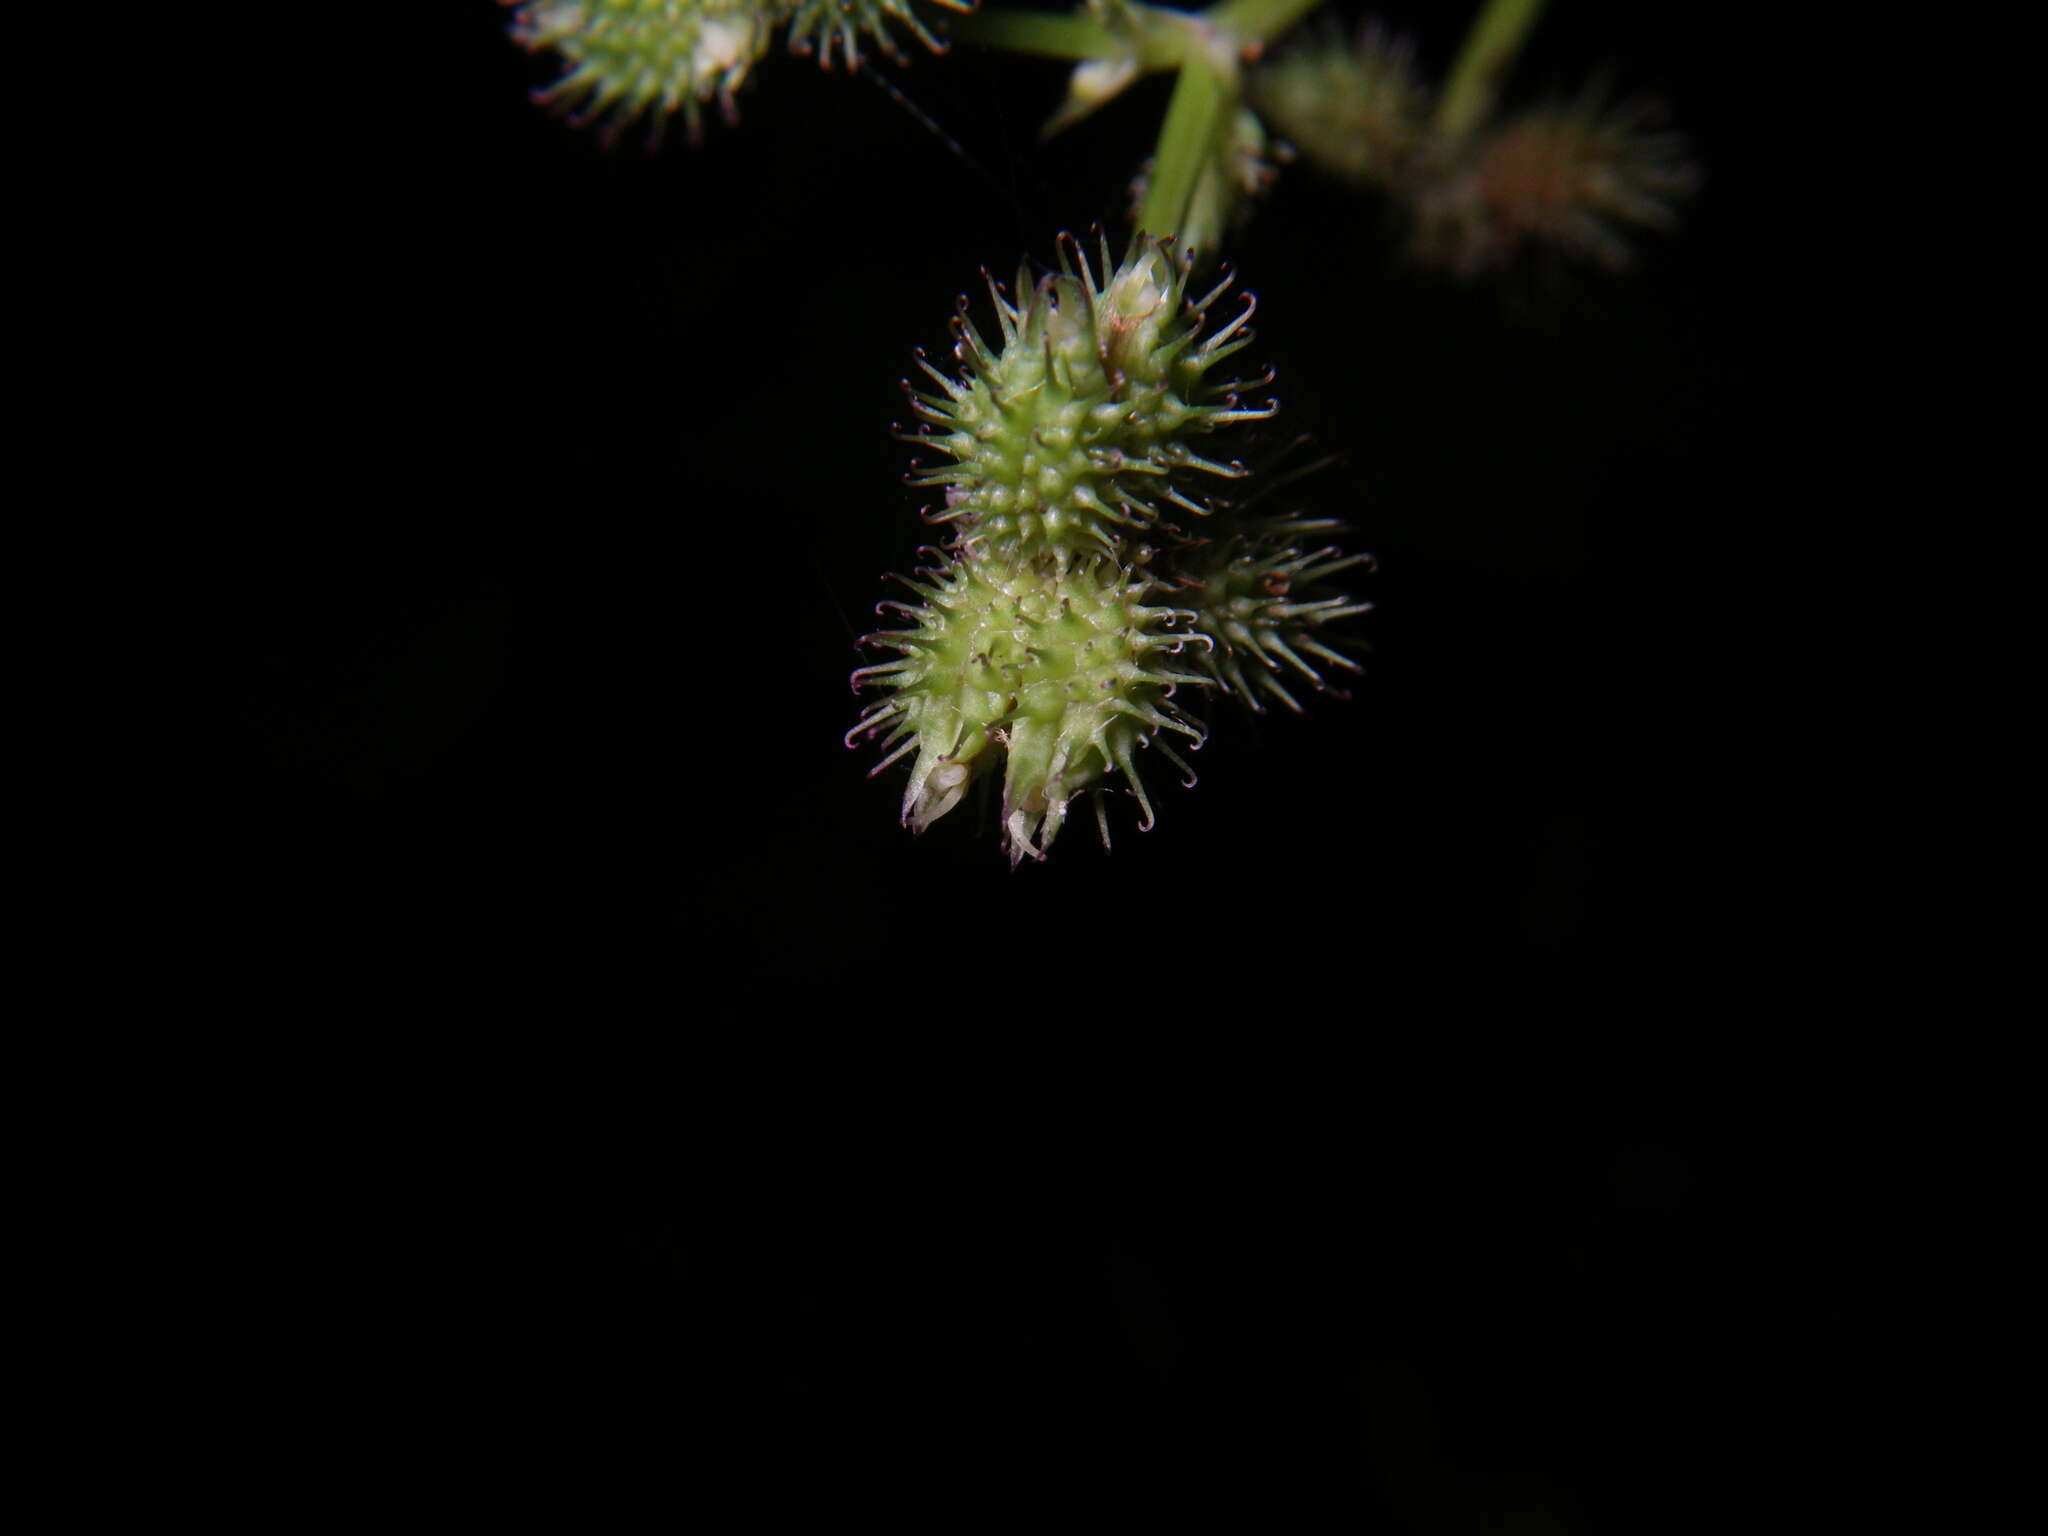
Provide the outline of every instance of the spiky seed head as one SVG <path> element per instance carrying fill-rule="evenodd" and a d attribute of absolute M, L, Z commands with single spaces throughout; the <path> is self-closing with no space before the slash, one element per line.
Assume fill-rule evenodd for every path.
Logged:
<path fill-rule="evenodd" d="M 1346 553 L 1336 544 L 1316 542 L 1341 529 L 1336 520 L 1284 517 L 1243 521 L 1182 565 L 1184 588 L 1175 598 L 1194 613 L 1193 630 L 1210 642 L 1198 653 L 1215 684 L 1256 713 L 1264 713 L 1263 694 L 1298 714 L 1303 710 L 1295 694 L 1304 688 L 1341 694 L 1328 680 L 1330 670 L 1358 672 L 1359 664 L 1336 649 L 1324 627 L 1365 612 L 1373 606 L 1332 590 L 1331 582 L 1343 572 L 1371 570 L 1370 556 Z"/>
<path fill-rule="evenodd" d="M 1633 255 L 1626 235 L 1633 229 L 1669 229 L 1676 221 L 1676 204 L 1696 188 L 1699 178 L 1680 135 L 1657 128 L 1661 109 L 1643 101 L 1610 108 L 1596 85 L 1572 105 L 1537 108 L 1497 123 L 1463 149 L 1456 164 L 1422 188 L 1417 198 L 1416 252 L 1422 259 L 1469 273 L 1506 264 L 1527 246 L 1550 246 L 1615 269 L 1627 266 Z"/>
<path fill-rule="evenodd" d="M 1249 342 L 1250 300 L 1229 320 L 1204 336 L 1207 313 L 1230 279 L 1198 301 L 1188 294 L 1188 267 L 1170 243 L 1141 237 L 1121 264 L 1112 264 L 1105 245 L 1097 268 L 1072 240 L 1063 240 L 1061 269 L 1034 282 L 1021 271 L 1013 297 L 990 281 L 998 335 L 993 347 L 962 308 L 955 321 L 957 378 L 919 360 L 934 389 L 910 388 L 912 409 L 922 424 L 908 439 L 951 462 L 917 468 L 909 483 L 943 490 L 945 501 L 926 516 L 954 526 L 957 546 L 1000 558 L 1047 555 L 1058 569 L 1101 558 L 1119 559 L 1131 534 L 1210 510 L 1198 496 L 1202 480 L 1240 478 L 1243 466 L 1195 453 L 1189 440 L 1271 415 L 1274 404 L 1245 405 L 1241 395 L 1271 379 L 1215 381 L 1210 372 Z"/>
<path fill-rule="evenodd" d="M 550 48 L 564 60 L 563 74 L 536 99 L 567 111 L 578 124 L 600 120 L 608 137 L 637 119 L 648 118 L 655 138 L 667 118 L 681 111 L 692 138 L 700 131 L 702 106 L 715 100 L 729 119 L 734 113 L 734 95 L 767 49 L 787 9 L 785 0 L 504 0 L 516 7 L 511 25 L 512 37 L 531 52 Z"/>
<path fill-rule="evenodd" d="M 891 656 L 854 674 L 854 685 L 884 691 L 847 739 L 877 738 L 886 753 L 875 772 L 915 752 L 901 808 L 905 823 L 920 832 L 956 807 L 972 779 L 1003 764 L 1003 838 L 1012 863 L 1045 856 L 1078 793 L 1119 771 L 1129 780 L 1149 827 L 1153 815 L 1134 761 L 1135 750 L 1158 742 L 1185 772 L 1186 765 L 1160 735 L 1175 732 L 1199 746 L 1203 734 L 1172 703 L 1176 688 L 1207 682 L 1176 660 L 1190 642 L 1191 613 L 1148 603 L 1155 584 L 1138 573 L 1106 563 L 1059 567 L 1040 553 L 1012 559 L 944 557 L 942 564 L 906 581 L 920 602 L 884 605 L 909 618 L 909 628 L 870 636 L 863 642 Z"/>
<path fill-rule="evenodd" d="M 822 66 L 831 68 L 835 50 L 849 69 L 857 69 L 864 59 L 859 40 L 866 36 L 886 58 L 901 64 L 904 58 L 889 27 L 892 21 L 909 30 L 930 52 L 944 53 L 949 44 L 920 11 L 923 6 L 936 6 L 958 14 L 970 14 L 977 8 L 978 0 L 796 0 L 790 22 L 789 37 L 791 51 L 801 54 L 816 53 Z"/>
<path fill-rule="evenodd" d="M 1306 159 L 1348 179 L 1392 186 L 1399 183 L 1427 133 L 1432 94 L 1416 73 L 1414 44 L 1389 33 L 1377 23 L 1368 23 L 1348 42 L 1332 28 L 1282 52 L 1250 73 L 1246 87 L 1254 104 Z"/>

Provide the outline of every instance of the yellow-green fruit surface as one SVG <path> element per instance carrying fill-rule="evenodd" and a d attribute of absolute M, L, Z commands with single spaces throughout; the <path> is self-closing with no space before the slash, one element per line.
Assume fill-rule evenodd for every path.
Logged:
<path fill-rule="evenodd" d="M 956 322 L 957 380 L 925 366 L 941 393 L 913 392 L 912 407 L 925 425 L 912 440 L 952 461 L 914 473 L 910 483 L 945 489 L 945 503 L 927 516 L 953 526 L 961 548 L 998 555 L 1047 553 L 1058 567 L 1103 556 L 1128 560 L 1127 540 L 1180 512 L 1202 516 L 1211 509 L 1193 494 L 1202 477 L 1239 478 L 1244 468 L 1198 454 L 1193 441 L 1234 423 L 1264 420 L 1273 406 L 1242 406 L 1239 393 L 1267 380 L 1217 382 L 1210 371 L 1248 341 L 1249 306 L 1204 338 L 1206 303 L 1189 302 L 1186 267 L 1166 245 L 1141 241 L 1120 267 L 1101 260 L 1101 278 L 1075 250 L 1062 270 L 1034 283 L 1020 274 L 1015 299 L 994 291 L 1001 345 L 992 347 L 964 312 Z"/>
<path fill-rule="evenodd" d="M 1201 734 L 1169 701 L 1176 687 L 1205 681 L 1182 670 L 1172 659 L 1187 643 L 1188 614 L 1144 603 L 1150 584 L 1110 565 L 1058 568 L 1040 556 L 1015 560 L 954 561 L 911 584 L 924 603 L 900 606 L 914 627 L 870 637 L 871 644 L 898 652 L 897 658 L 856 673 L 856 684 L 887 689 L 854 733 L 880 735 L 894 758 L 916 753 L 903 803 L 904 821 L 919 831 L 957 806 L 971 780 L 1000 761 L 1004 766 L 1002 821 L 1011 860 L 1042 856 L 1058 833 L 1074 795 L 1112 772 L 1124 772 L 1142 799 L 1132 755 L 1163 727 L 1200 742 Z"/>

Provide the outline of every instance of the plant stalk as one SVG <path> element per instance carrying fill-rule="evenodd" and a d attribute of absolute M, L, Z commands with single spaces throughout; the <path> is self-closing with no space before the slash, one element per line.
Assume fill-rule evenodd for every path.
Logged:
<path fill-rule="evenodd" d="M 1255 57 L 1307 15 L 1323 4 L 1325 0 L 1219 0 L 1200 15 L 1202 21 L 1215 30 L 1232 34 L 1244 40 L 1248 46 L 1247 57 Z"/>
<path fill-rule="evenodd" d="M 1184 227 L 1199 177 L 1215 155 L 1219 134 L 1227 113 L 1235 105 L 1235 81 L 1227 81 L 1205 60 L 1192 56 L 1181 66 L 1168 108 L 1138 219 L 1139 228 L 1150 234 L 1184 240 Z"/>
<path fill-rule="evenodd" d="M 1467 34 L 1440 99 L 1435 121 L 1436 132 L 1450 142 L 1461 140 L 1482 125 L 1492 115 L 1500 86 L 1543 8 L 1544 0 L 1487 0 Z"/>
<path fill-rule="evenodd" d="M 949 22 L 949 33 L 972 46 L 1077 61 L 1135 58 L 1146 73 L 1180 65 L 1195 36 L 1237 39 L 1244 57 L 1253 58 L 1326 0 L 1221 0 L 1205 11 L 1193 12 L 1132 2 L 1118 11 L 1135 26 L 1115 27 L 1086 9 L 1067 14 L 1020 11 L 991 11 L 962 16 Z"/>
<path fill-rule="evenodd" d="M 977 13 L 950 20 L 948 31 L 952 36 L 971 45 L 997 50 L 1077 61 L 1119 58 L 1131 52 L 1131 40 L 1107 29 L 1092 17 L 1084 14 L 1062 15 L 1034 12 L 1006 11 Z"/>

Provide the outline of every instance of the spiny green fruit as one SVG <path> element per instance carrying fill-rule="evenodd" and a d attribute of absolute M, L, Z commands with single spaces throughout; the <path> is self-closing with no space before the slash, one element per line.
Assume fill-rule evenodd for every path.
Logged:
<path fill-rule="evenodd" d="M 817 54 L 828 69 L 836 50 L 850 69 L 862 63 L 860 40 L 865 35 L 889 58 L 901 61 L 889 24 L 902 24 L 935 53 L 947 46 L 918 8 L 931 5 L 958 13 L 972 12 L 978 0 L 501 0 L 515 9 L 511 33 L 529 51 L 552 49 L 565 61 L 562 77 L 536 97 L 544 104 L 566 109 L 578 125 L 601 119 L 607 136 L 646 116 L 657 139 L 667 118 L 680 110 L 693 140 L 700 134 L 702 107 L 715 99 L 728 120 L 735 115 L 734 95 L 786 22 L 792 52 Z"/>
<path fill-rule="evenodd" d="M 513 38 L 530 51 L 553 49 L 564 60 L 564 74 L 536 97 L 544 104 L 568 110 L 578 125 L 602 119 L 608 137 L 642 116 L 650 116 L 656 137 L 667 117 L 681 110 L 693 139 L 700 131 L 702 105 L 715 99 L 728 119 L 734 115 L 734 94 L 767 49 L 787 10 L 786 0 L 506 0 L 517 5 L 511 27 Z"/>
<path fill-rule="evenodd" d="M 1304 549 L 1303 542 L 1341 529 L 1338 520 L 1287 517 L 1246 520 L 1210 545 L 1202 559 L 1183 562 L 1185 589 L 1175 595 L 1194 613 L 1194 632 L 1211 642 L 1200 654 L 1215 684 L 1256 713 L 1263 713 L 1262 690 L 1299 715 L 1303 709 L 1283 679 L 1321 691 L 1338 692 L 1303 653 L 1326 666 L 1358 673 L 1360 666 L 1324 641 L 1323 626 L 1370 611 L 1373 605 L 1340 595 L 1319 595 L 1330 578 L 1353 568 L 1372 569 L 1369 555 L 1347 553 L 1335 543 Z"/>
<path fill-rule="evenodd" d="M 932 53 L 944 53 L 948 45 L 918 13 L 919 0 L 798 0 L 790 25 L 790 45 L 793 53 L 817 52 L 822 66 L 830 68 L 835 46 L 849 69 L 858 68 L 863 58 L 858 42 L 865 34 L 888 59 L 903 62 L 889 26 L 891 19 L 907 28 Z M 961 15 L 975 11 L 978 0 L 923 0 Z"/>
<path fill-rule="evenodd" d="M 894 659 L 857 670 L 854 686 L 886 688 L 847 738 L 878 737 L 886 754 L 875 773 L 914 751 L 916 756 L 901 807 L 905 823 L 920 832 L 956 806 L 973 778 L 1004 761 L 1003 829 L 1010 862 L 1043 858 L 1063 824 L 1074 795 L 1112 773 L 1121 771 L 1140 800 L 1145 828 L 1154 818 L 1133 758 L 1136 749 L 1156 742 L 1192 782 L 1187 765 L 1158 734 L 1169 729 L 1199 745 L 1204 734 L 1171 703 L 1176 688 L 1207 683 L 1171 661 L 1189 642 L 1193 613 L 1146 603 L 1159 585 L 1149 577 L 1106 561 L 1059 568 L 1038 553 L 967 560 L 955 554 L 903 581 L 922 602 L 882 604 L 908 618 L 911 628 L 868 636 L 863 643 L 897 652 Z"/>
<path fill-rule="evenodd" d="M 1101 280 L 1071 238 L 1062 238 L 1060 270 L 1034 282 L 1020 271 L 1014 300 L 990 279 L 1001 345 L 992 349 L 961 306 L 954 323 L 960 378 L 948 378 L 919 354 L 919 365 L 938 387 L 936 394 L 906 387 L 923 426 L 906 439 L 954 461 L 914 472 L 912 485 L 945 488 L 944 504 L 927 512 L 927 521 L 953 525 L 958 546 L 995 559 L 1044 554 L 1061 570 L 1080 560 L 1122 557 L 1128 538 L 1161 522 L 1163 506 L 1202 516 L 1211 508 L 1190 494 L 1200 477 L 1240 478 L 1243 465 L 1204 457 L 1189 442 L 1226 426 L 1269 418 L 1276 405 L 1245 406 L 1240 397 L 1272 377 L 1212 382 L 1211 370 L 1250 342 L 1251 296 L 1237 315 L 1204 337 L 1206 313 L 1230 284 L 1228 276 L 1199 301 L 1187 296 L 1188 268 L 1167 242 L 1141 238 L 1119 266 L 1101 251 Z"/>

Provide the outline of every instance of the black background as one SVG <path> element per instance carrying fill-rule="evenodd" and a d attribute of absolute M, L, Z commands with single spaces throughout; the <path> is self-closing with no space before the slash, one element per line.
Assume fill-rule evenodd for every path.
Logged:
<path fill-rule="evenodd" d="M 1945 1510 L 1960 1466 L 1951 1281 L 1979 1242 L 1941 1171 L 2019 919 L 1981 872 L 2017 855 L 2023 593 L 2009 539 L 2025 507 L 1986 467 L 2031 413 L 1981 360 L 2014 339 L 2040 251 L 2002 148 L 2023 129 L 2009 38 L 1876 13 L 1558 2 L 1517 74 L 1529 95 L 1601 68 L 1669 100 L 1707 172 L 1684 229 L 1620 278 L 1544 261 L 1470 285 L 1406 266 L 1384 209 L 1294 169 L 1236 247 L 1289 420 L 1346 458 L 1300 492 L 1379 556 L 1366 678 L 1304 721 L 1219 722 L 1192 793 L 1154 774 L 1160 825 L 1101 852 L 1084 812 L 1044 866 L 1008 870 L 986 805 L 914 839 L 895 822 L 900 781 L 845 750 L 853 635 L 926 537 L 890 428 L 913 347 L 941 347 L 955 294 L 1119 210 L 1165 99 L 1158 80 L 1042 149 L 1057 67 L 965 53 L 888 72 L 960 151 L 870 85 L 775 55 L 704 144 L 606 149 L 527 103 L 550 67 L 511 48 L 490 4 L 71 16 L 16 57 L 12 314 L 17 879 L 28 901 L 7 1046 L 7 1387 L 34 1422 L 5 1484 L 13 1519 L 114 1529 L 624 1529 L 813 1530 L 867 1516 L 910 1530 L 1235 1529 L 1573 1533 L 1848 1529 Z M 1460 16 L 1415 3 L 1392 11 L 1442 69 Z"/>

